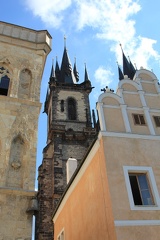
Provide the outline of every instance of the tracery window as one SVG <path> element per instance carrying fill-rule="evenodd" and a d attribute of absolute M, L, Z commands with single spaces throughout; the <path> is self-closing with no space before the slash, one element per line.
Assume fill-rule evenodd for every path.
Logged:
<path fill-rule="evenodd" d="M 10 80 L 8 76 L 6 75 L 10 72 L 8 70 L 2 67 L 0 67 L 0 95 L 4 95 L 7 96 L 8 94 L 9 84 Z"/>

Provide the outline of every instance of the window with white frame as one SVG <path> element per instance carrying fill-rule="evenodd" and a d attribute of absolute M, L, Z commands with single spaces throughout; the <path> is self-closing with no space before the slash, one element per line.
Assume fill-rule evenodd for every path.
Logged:
<path fill-rule="evenodd" d="M 153 116 L 155 123 L 156 127 L 160 127 L 160 116 Z"/>
<path fill-rule="evenodd" d="M 146 125 L 145 119 L 143 114 L 132 114 L 134 120 L 134 124 L 137 125 Z"/>
<path fill-rule="evenodd" d="M 148 180 L 148 178 L 147 173 L 135 173 L 129 172 L 129 177 L 131 188 L 132 193 L 135 206 L 136 205 L 154 205 L 154 203 L 150 187 Z"/>
<path fill-rule="evenodd" d="M 130 204 L 132 210 L 147 210 L 160 209 L 160 202 L 159 195 L 156 184 L 153 172 L 151 167 L 133 166 L 125 166 L 123 167 L 124 171 L 125 179 L 129 200 Z"/>
<path fill-rule="evenodd" d="M 60 233 L 57 238 L 57 240 L 65 240 L 64 235 L 64 228 Z"/>

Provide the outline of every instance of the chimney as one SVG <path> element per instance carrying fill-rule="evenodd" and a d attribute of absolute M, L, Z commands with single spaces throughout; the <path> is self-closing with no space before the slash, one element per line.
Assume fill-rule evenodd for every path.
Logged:
<path fill-rule="evenodd" d="M 68 183 L 71 178 L 77 167 L 77 160 L 74 158 L 69 158 L 67 161 L 66 165 L 67 177 L 67 185 Z"/>

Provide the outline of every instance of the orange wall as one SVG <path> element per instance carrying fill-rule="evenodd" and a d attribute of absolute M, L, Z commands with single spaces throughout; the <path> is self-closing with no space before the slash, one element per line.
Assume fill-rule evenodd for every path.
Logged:
<path fill-rule="evenodd" d="M 76 186 L 70 194 L 68 200 L 67 198 L 66 203 L 64 198 L 59 209 L 63 206 L 62 210 L 57 212 L 56 215 L 54 227 L 54 239 L 56 240 L 58 235 L 64 227 L 65 235 L 65 240 L 96 240 L 100 239 L 111 240 L 116 240 L 115 234 L 113 218 L 108 187 L 106 173 L 106 167 L 104 159 L 104 152 L 103 147 L 101 143 L 96 153 L 89 164 L 85 171 L 80 178 L 76 185 L 74 180 L 70 189 L 75 185 Z M 85 168 L 85 163 L 77 176 L 81 175 L 81 171 Z M 89 160 L 90 156 L 87 156 L 86 162 Z M 64 206 L 62 205 L 65 202 Z M 68 195 L 70 191 L 69 189 Z"/>

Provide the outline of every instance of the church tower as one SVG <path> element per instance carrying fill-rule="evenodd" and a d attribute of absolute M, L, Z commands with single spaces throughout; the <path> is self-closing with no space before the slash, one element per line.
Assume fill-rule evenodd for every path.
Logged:
<path fill-rule="evenodd" d="M 0 239 L 31 239 L 32 231 L 32 217 L 35 206 L 33 206 L 35 195 L 35 180 L 36 158 L 37 127 L 38 123 L 38 118 L 41 106 L 39 101 L 40 95 L 40 86 L 46 58 L 51 49 L 51 37 L 47 31 L 38 31 L 3 22 L 0 22 L 0 133 L 0 217 Z"/>
<path fill-rule="evenodd" d="M 39 168 L 38 187 L 38 191 L 39 211 L 36 218 L 36 239 L 50 240 L 53 239 L 53 230 L 52 215 L 58 201 L 67 185 L 67 176 L 66 174 L 67 170 L 66 163 L 70 160 L 74 160 L 79 165 L 96 135 L 95 120 L 94 113 L 93 116 L 93 120 L 94 126 L 92 126 L 91 115 L 90 110 L 89 95 L 93 88 L 89 79 L 86 67 L 85 68 L 84 80 L 82 83 L 78 83 L 79 79 L 79 75 L 77 70 L 76 61 L 75 61 L 73 69 L 65 45 L 61 65 L 60 67 L 57 58 L 55 66 L 52 66 L 46 98 L 44 112 L 47 114 L 48 122 L 47 146 L 43 149 L 43 159 L 42 164 Z"/>

